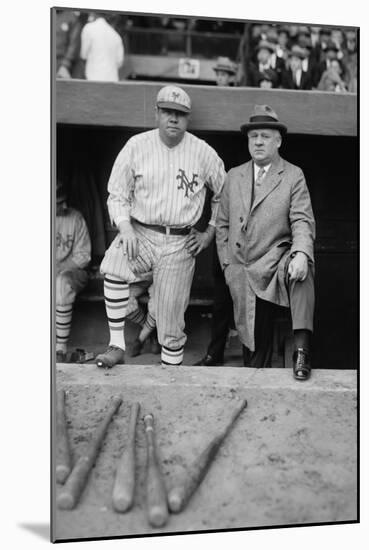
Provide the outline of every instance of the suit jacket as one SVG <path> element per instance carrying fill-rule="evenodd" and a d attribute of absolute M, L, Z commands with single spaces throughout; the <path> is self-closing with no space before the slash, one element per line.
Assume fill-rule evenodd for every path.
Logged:
<path fill-rule="evenodd" d="M 241 340 L 252 352 L 255 348 L 254 343 L 254 332 L 256 296 L 262 299 L 286 307 L 290 306 L 285 281 L 285 265 L 289 256 L 295 252 L 302 251 L 308 256 L 310 263 L 314 262 L 315 223 L 309 193 L 302 170 L 278 156 L 269 169 L 251 207 L 251 200 L 253 180 L 253 162 L 250 161 L 229 171 L 225 183 L 220 201 L 216 225 L 216 239 L 218 254 L 233 300 L 236 326 Z"/>
<path fill-rule="evenodd" d="M 283 71 L 281 79 L 281 84 L 282 88 L 289 89 L 311 90 L 313 85 L 313 80 L 310 72 L 306 71 L 302 71 L 299 87 L 293 80 L 293 77 L 291 69 Z"/>
<path fill-rule="evenodd" d="M 320 81 L 323 74 L 327 69 L 328 71 L 328 66 L 326 60 L 324 60 L 322 61 L 316 65 L 314 75 L 314 81 L 313 83 L 315 87 L 317 87 Z"/>
<path fill-rule="evenodd" d="M 260 78 L 262 77 L 264 73 L 259 70 L 259 65 L 257 64 L 251 63 L 248 70 L 247 75 L 248 82 L 247 85 L 253 87 L 258 87 Z M 271 68 L 268 70 L 272 73 L 274 78 L 273 87 L 277 87 L 279 83 L 279 75 L 276 70 L 275 70 Z"/>

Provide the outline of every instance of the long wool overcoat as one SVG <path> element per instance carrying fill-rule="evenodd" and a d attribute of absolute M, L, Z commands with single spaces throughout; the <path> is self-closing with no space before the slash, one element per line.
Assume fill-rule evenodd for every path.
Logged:
<path fill-rule="evenodd" d="M 284 274 L 286 262 L 289 256 L 297 251 L 302 251 L 308 256 L 309 262 L 314 263 L 315 222 L 309 193 L 302 170 L 278 156 L 272 163 L 265 177 L 250 209 L 253 183 L 253 162 L 250 161 L 229 171 L 221 196 L 216 225 L 216 241 L 219 258 L 233 299 L 235 321 L 239 336 L 243 344 L 251 350 L 255 351 L 254 334 L 256 296 L 262 299 L 289 308 L 289 300 Z"/>

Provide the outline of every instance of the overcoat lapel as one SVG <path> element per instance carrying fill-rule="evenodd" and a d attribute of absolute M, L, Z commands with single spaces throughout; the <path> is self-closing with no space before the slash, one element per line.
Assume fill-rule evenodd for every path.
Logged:
<path fill-rule="evenodd" d="M 272 164 L 262 183 L 260 191 L 257 196 L 256 196 L 251 210 L 253 211 L 280 183 L 282 178 L 281 179 L 281 175 L 284 169 L 283 165 L 283 161 L 280 157 L 274 162 Z"/>
<path fill-rule="evenodd" d="M 245 214 L 246 220 L 250 210 L 251 204 L 252 179 L 253 175 L 252 168 L 252 161 L 245 163 L 239 173 L 238 180 L 239 192 L 243 205 L 242 209 Z"/>

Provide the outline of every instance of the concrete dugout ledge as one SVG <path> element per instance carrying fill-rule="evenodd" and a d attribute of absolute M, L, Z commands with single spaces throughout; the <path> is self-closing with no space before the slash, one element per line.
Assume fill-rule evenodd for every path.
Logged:
<path fill-rule="evenodd" d="M 74 511 L 55 511 L 56 540 L 87 537 L 118 536 L 151 533 L 178 532 L 335 522 L 352 522 L 357 520 L 356 370 L 313 370 L 311 379 L 306 382 L 294 381 L 290 369 L 268 369 L 262 370 L 228 367 L 169 367 L 128 365 L 116 367 L 110 371 L 99 370 L 95 365 L 56 365 L 56 386 L 67 390 L 66 409 L 68 421 L 68 434 L 75 459 L 87 443 L 113 395 L 121 394 L 123 403 L 110 428 L 79 504 Z M 145 507 L 145 473 L 146 451 L 142 421 L 137 426 L 136 449 L 136 495 L 133 509 L 125 514 L 115 514 L 110 501 L 117 461 L 125 444 L 130 405 L 134 400 L 141 403 L 140 417 L 151 411 L 155 417 L 158 447 L 163 474 L 168 489 L 188 469 L 194 459 L 225 424 L 240 398 L 246 398 L 249 406 L 241 415 L 219 452 L 206 477 L 182 513 L 171 516 L 165 528 L 155 529 L 148 525 Z"/>

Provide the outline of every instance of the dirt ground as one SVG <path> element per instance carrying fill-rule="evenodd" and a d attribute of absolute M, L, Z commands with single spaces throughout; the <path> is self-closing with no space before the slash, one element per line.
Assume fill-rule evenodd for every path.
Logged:
<path fill-rule="evenodd" d="M 289 369 L 269 369 L 261 370 L 227 367 L 169 367 L 133 365 L 118 366 L 109 372 L 87 365 L 57 365 L 56 386 L 66 390 L 66 411 L 68 422 L 68 433 L 74 462 L 86 446 L 113 396 L 121 395 L 123 403 L 111 423 L 105 440 L 77 507 L 71 511 L 58 510 L 54 505 L 54 538 L 58 540 L 159 533 L 178 532 L 348 521 L 357 520 L 356 469 L 356 371 L 316 370 L 309 382 L 295 382 Z M 206 477 L 182 513 L 171 515 L 167 524 L 161 529 L 151 527 L 147 521 L 145 495 L 145 473 L 146 451 L 142 416 L 150 411 L 154 414 L 161 467 L 168 490 L 188 468 L 194 459 L 225 424 L 242 397 L 247 399 L 248 407 L 241 415 L 219 452 Z M 111 498 L 117 461 L 126 442 L 130 405 L 137 400 L 141 405 L 136 441 L 136 489 L 134 506 L 127 514 L 117 514 L 112 507 Z M 55 487 L 54 498 L 61 488 Z"/>

